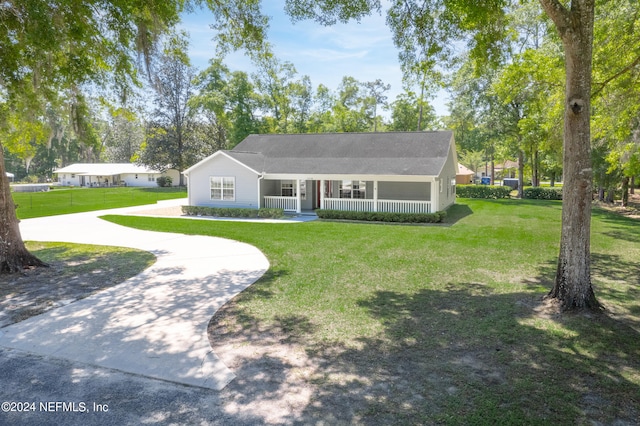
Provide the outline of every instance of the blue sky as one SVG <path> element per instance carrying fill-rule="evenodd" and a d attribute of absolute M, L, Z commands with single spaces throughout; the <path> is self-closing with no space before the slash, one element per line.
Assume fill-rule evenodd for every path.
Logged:
<path fill-rule="evenodd" d="M 338 24 L 328 27 L 309 21 L 298 22 L 293 24 L 284 12 L 284 0 L 271 0 L 263 2 L 264 12 L 272 18 L 268 38 L 278 59 L 293 63 L 299 76 L 308 75 L 315 89 L 319 84 L 323 84 L 335 92 L 344 76 L 351 76 L 361 82 L 373 81 L 379 78 L 386 84 L 391 84 L 391 89 L 387 94 L 389 102 L 393 101 L 397 95 L 403 92 L 402 75 L 390 32 L 386 25 L 384 16 L 374 15 L 363 19 L 360 23 Z M 208 26 L 213 22 L 212 14 L 207 10 L 200 10 L 183 16 L 182 28 L 189 32 L 191 40 L 190 57 L 194 66 L 204 69 L 215 53 L 214 31 Z M 230 69 L 251 72 L 255 69 L 250 61 L 240 51 L 227 56 L 224 62 Z M 438 115 L 447 115 L 446 95 L 442 94 L 436 99 L 430 101 L 435 108 Z"/>

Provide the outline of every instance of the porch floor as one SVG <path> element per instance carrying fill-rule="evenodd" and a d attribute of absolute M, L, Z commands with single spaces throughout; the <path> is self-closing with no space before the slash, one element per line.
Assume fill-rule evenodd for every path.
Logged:
<path fill-rule="evenodd" d="M 285 215 L 286 218 L 293 221 L 303 222 L 307 222 L 317 220 L 318 216 L 316 214 L 313 210 L 304 210 L 300 213 L 290 212 L 286 212 Z"/>

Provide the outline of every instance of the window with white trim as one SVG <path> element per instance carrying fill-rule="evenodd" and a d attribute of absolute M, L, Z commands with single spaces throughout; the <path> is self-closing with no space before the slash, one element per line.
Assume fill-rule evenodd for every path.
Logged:
<path fill-rule="evenodd" d="M 296 187 L 296 181 L 281 181 L 281 196 L 286 197 L 293 197 L 297 196 Z M 300 180 L 300 195 L 302 200 L 306 200 L 306 180 Z"/>
<path fill-rule="evenodd" d="M 340 184 L 340 198 L 365 199 L 366 197 L 366 181 L 354 180 L 343 180 Z"/>
<path fill-rule="evenodd" d="M 235 177 L 230 177 L 212 176 L 210 178 L 210 182 L 211 200 L 216 200 L 235 201 Z"/>
<path fill-rule="evenodd" d="M 281 184 L 281 196 L 286 197 L 293 197 L 295 193 L 295 187 L 292 181 L 282 181 Z"/>

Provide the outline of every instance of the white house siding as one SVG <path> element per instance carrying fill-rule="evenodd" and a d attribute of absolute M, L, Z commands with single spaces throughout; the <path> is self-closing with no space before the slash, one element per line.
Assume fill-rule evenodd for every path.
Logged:
<path fill-rule="evenodd" d="M 76 174 L 66 173 L 67 174 L 58 175 L 58 181 L 60 185 L 69 186 L 80 186 L 80 175 Z"/>
<path fill-rule="evenodd" d="M 120 181 L 123 182 L 126 186 L 141 187 L 157 187 L 156 179 L 163 175 L 159 174 L 137 173 L 139 174 L 120 174 Z"/>
<path fill-rule="evenodd" d="M 444 210 L 451 205 L 455 203 L 455 185 L 451 182 L 455 182 L 457 170 L 457 163 L 455 150 L 453 147 L 450 151 L 445 164 L 440 174 L 440 179 L 442 180 L 442 184 L 438 199 L 438 210 Z"/>
<path fill-rule="evenodd" d="M 175 169 L 167 169 L 162 175 L 163 176 L 167 176 L 171 178 L 172 180 L 172 186 L 179 186 L 180 182 L 180 173 Z M 160 176 L 160 175 L 156 175 L 156 178 Z"/>
<path fill-rule="evenodd" d="M 249 169 L 223 154 L 220 154 L 210 158 L 207 162 L 200 167 L 195 168 L 189 172 L 189 183 L 188 190 L 189 204 L 195 206 L 226 207 L 249 208 L 260 208 L 260 202 L 258 192 L 258 175 Z M 225 177 L 235 177 L 235 201 L 223 200 L 211 200 L 210 176 Z"/>

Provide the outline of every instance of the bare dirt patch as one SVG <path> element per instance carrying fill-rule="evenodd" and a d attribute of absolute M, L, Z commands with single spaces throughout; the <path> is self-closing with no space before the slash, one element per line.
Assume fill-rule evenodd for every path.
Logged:
<path fill-rule="evenodd" d="M 628 205 L 625 207 L 622 206 L 620 201 L 618 200 L 613 203 L 605 203 L 597 201 L 593 203 L 594 205 L 605 210 L 627 217 L 638 220 L 640 220 L 640 192 L 635 194 L 629 194 L 629 198 Z"/>

